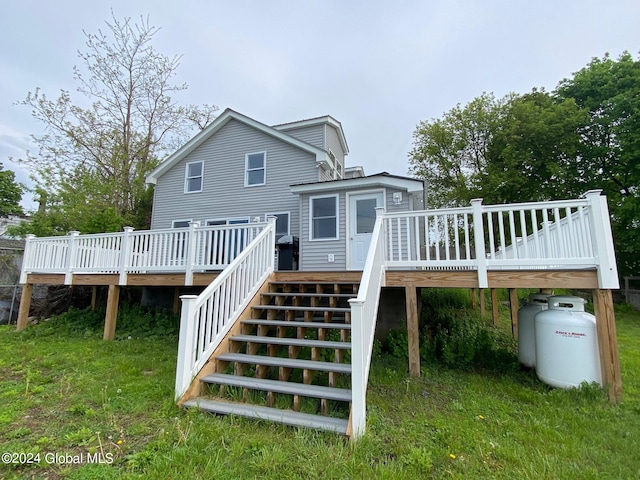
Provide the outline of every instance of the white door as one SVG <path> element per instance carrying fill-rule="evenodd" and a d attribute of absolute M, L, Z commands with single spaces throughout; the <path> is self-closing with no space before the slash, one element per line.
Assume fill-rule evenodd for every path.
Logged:
<path fill-rule="evenodd" d="M 376 217 L 376 213 L 375 208 L 384 206 L 384 196 L 382 192 L 353 195 L 349 196 L 349 240 L 348 244 L 349 252 L 349 268 L 352 270 L 363 270 L 368 252 Z"/>

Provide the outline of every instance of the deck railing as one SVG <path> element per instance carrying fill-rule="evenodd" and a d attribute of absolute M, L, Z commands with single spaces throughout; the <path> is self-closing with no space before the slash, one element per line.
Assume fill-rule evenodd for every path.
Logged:
<path fill-rule="evenodd" d="M 600 195 L 600 190 L 588 191 L 582 199 L 561 201 L 483 206 L 480 200 L 474 200 L 469 207 L 385 214 L 386 265 L 390 268 L 407 268 L 459 270 L 477 270 L 480 288 L 487 288 L 487 271 L 505 269 L 562 269 L 597 268 L 600 289 L 618 289 L 619 285 L 606 197 Z"/>
<path fill-rule="evenodd" d="M 369 372 L 373 350 L 373 345 L 381 288 L 385 283 L 385 245 L 383 231 L 383 208 L 378 208 L 369 250 L 365 264 L 357 297 L 349 301 L 351 308 L 351 339 L 352 349 L 351 353 L 352 373 L 352 399 L 351 422 L 352 437 L 356 439 L 363 435 L 366 427 L 366 394 Z"/>
<path fill-rule="evenodd" d="M 196 222 L 185 228 L 136 231 L 126 226 L 123 232 L 102 234 L 80 235 L 75 231 L 64 237 L 41 237 L 27 236 L 20 283 L 26 283 L 26 276 L 30 273 L 56 273 L 65 275 L 65 283 L 71 284 L 73 274 L 119 274 L 119 284 L 124 285 L 129 273 L 184 272 L 186 285 L 192 284 L 193 272 L 212 270 L 224 270 L 240 252 L 246 248 L 266 226 L 266 222 L 202 227 Z"/>
<path fill-rule="evenodd" d="M 257 236 L 200 295 L 181 295 L 182 303 L 175 391 L 176 400 L 180 399 L 192 381 L 225 336 L 238 317 L 274 269 L 275 219 L 274 217 Z"/>

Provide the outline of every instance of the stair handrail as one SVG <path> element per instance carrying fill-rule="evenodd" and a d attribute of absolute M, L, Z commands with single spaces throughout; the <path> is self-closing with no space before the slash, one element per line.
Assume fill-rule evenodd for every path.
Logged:
<path fill-rule="evenodd" d="M 267 225 L 200 295 L 184 295 L 180 297 L 182 301 L 175 389 L 176 402 L 184 395 L 192 381 L 224 338 L 247 305 L 274 270 L 275 230 L 275 217 L 269 217 Z"/>
<path fill-rule="evenodd" d="M 352 439 L 356 440 L 364 434 L 366 426 L 366 392 L 370 367 L 373 351 L 373 345 L 381 288 L 385 283 L 386 260 L 384 226 L 383 218 L 384 208 L 378 207 L 376 211 L 376 220 L 367 257 L 365 264 L 357 297 L 349 301 L 351 308 L 352 403 L 351 418 L 351 432 Z"/>

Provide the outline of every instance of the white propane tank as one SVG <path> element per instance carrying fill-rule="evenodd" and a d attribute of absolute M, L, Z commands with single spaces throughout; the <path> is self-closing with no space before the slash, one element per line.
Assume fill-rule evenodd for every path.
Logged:
<path fill-rule="evenodd" d="M 517 318 L 518 322 L 518 358 L 520 363 L 531 368 L 535 367 L 536 362 L 535 339 L 535 332 L 534 319 L 536 314 L 547 309 L 549 294 L 535 293 L 529 294 L 529 303 L 518 310 Z"/>
<path fill-rule="evenodd" d="M 584 311 L 585 301 L 579 297 L 567 296 L 549 296 L 548 301 L 548 309 L 537 313 L 534 320 L 535 329 L 536 373 L 541 381 L 554 387 L 563 388 L 578 387 L 584 381 L 589 383 L 596 382 L 602 385 L 602 380 L 595 317 Z"/>

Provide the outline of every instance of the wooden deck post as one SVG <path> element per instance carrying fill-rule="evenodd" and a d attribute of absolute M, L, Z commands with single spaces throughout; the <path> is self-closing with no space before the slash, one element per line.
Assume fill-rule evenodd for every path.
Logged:
<path fill-rule="evenodd" d="M 477 309 L 477 289 L 473 288 L 472 287 L 470 291 L 471 301 L 471 306 L 473 310 Z"/>
<path fill-rule="evenodd" d="M 518 300 L 517 289 L 513 288 L 509 288 L 509 293 L 510 313 L 512 328 L 512 334 L 514 338 L 518 338 L 518 311 L 519 307 Z"/>
<path fill-rule="evenodd" d="M 91 306 L 91 310 L 94 311 L 96 310 L 97 306 L 97 298 L 98 286 L 93 286 L 92 289 Z"/>
<path fill-rule="evenodd" d="M 609 402 L 615 404 L 622 401 L 622 385 L 619 356 L 613 303 L 611 290 L 593 289 L 594 308 L 596 319 L 596 326 L 603 383 L 608 390 Z"/>
<path fill-rule="evenodd" d="M 120 289 L 120 285 L 109 285 L 108 290 L 107 306 L 106 310 L 104 331 L 103 340 L 114 340 L 115 336 L 116 323 L 118 308 Z"/>
<path fill-rule="evenodd" d="M 498 302 L 497 289 L 493 288 L 491 290 L 492 316 L 493 320 L 493 325 L 497 327 L 499 323 L 499 308 Z"/>
<path fill-rule="evenodd" d="M 181 308 L 180 291 L 179 287 L 175 287 L 174 290 L 174 298 L 173 305 L 172 309 L 173 313 L 177 314 L 179 313 Z"/>
<path fill-rule="evenodd" d="M 479 289 L 480 309 L 480 313 L 482 318 L 484 318 L 486 314 L 485 292 L 485 289 L 481 288 Z"/>
<path fill-rule="evenodd" d="M 409 372 L 411 376 L 420 377 L 420 363 L 419 340 L 419 325 L 416 286 L 410 285 L 405 287 L 406 307 L 408 338 L 409 368 Z"/>
<path fill-rule="evenodd" d="M 27 326 L 32 295 L 33 288 L 33 284 L 28 283 L 23 286 L 22 291 L 17 322 L 16 329 L 18 331 L 24 330 Z"/>

